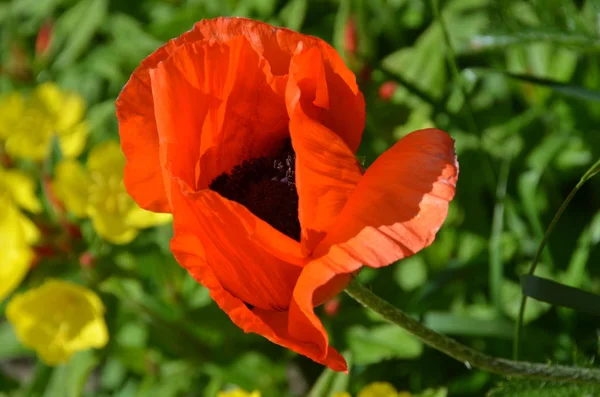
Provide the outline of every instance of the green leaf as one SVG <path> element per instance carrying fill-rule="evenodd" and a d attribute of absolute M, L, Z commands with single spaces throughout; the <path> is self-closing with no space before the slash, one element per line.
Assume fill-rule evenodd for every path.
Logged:
<path fill-rule="evenodd" d="M 254 352 L 249 352 L 242 355 L 224 371 L 223 376 L 226 381 L 236 385 L 246 390 L 260 390 L 265 392 L 277 389 L 277 385 L 285 381 L 285 368 L 272 361 L 265 356 Z"/>
<path fill-rule="evenodd" d="M 427 281 L 427 267 L 422 256 L 413 256 L 401 261 L 394 270 L 394 278 L 397 284 L 405 291 L 411 291 L 421 286 L 425 282 Z"/>
<path fill-rule="evenodd" d="M 283 22 L 284 26 L 296 31 L 300 31 L 303 25 L 305 19 L 308 6 L 308 0 L 292 0 L 288 1 L 284 8 L 280 11 L 280 16 Z"/>
<path fill-rule="evenodd" d="M 436 23 L 430 26 L 416 41 L 413 47 L 402 48 L 389 55 L 382 60 L 382 66 L 386 71 L 405 79 L 410 82 L 414 82 L 417 88 L 433 98 L 439 98 L 443 91 L 447 78 L 444 57 L 444 52 L 439 50 L 440 44 L 443 40 L 442 36 L 442 32 L 439 25 Z"/>
<path fill-rule="evenodd" d="M 63 156 L 61 148 L 59 139 L 57 135 L 53 135 L 51 139 L 49 147 L 48 154 L 45 159 L 44 164 L 44 174 L 48 176 L 53 176 L 54 169 L 57 164 L 62 160 Z"/>
<path fill-rule="evenodd" d="M 492 337 L 507 339 L 512 339 L 514 327 L 511 322 L 504 319 L 494 318 L 481 318 L 444 312 L 428 312 L 424 318 L 424 324 L 428 327 L 440 333 L 465 336 Z"/>
<path fill-rule="evenodd" d="M 600 315 L 600 295 L 593 294 L 574 287 L 567 286 L 551 280 L 542 278 L 534 275 L 524 275 L 520 277 L 523 294 L 536 300 L 549 303 L 553 305 L 567 307 L 579 311 L 596 315 Z"/>
<path fill-rule="evenodd" d="M 600 41 L 598 37 L 594 37 L 582 34 L 566 32 L 565 31 L 558 33 L 547 30 L 541 31 L 531 30 L 511 33 L 506 33 L 477 35 L 472 38 L 470 42 L 469 49 L 473 51 L 481 51 L 503 49 L 510 46 L 521 46 L 526 43 L 539 42 L 550 43 L 567 47 L 572 47 L 581 50 L 596 51 L 600 51 Z"/>
<path fill-rule="evenodd" d="M 110 34 L 112 38 L 111 48 L 122 62 L 128 69 L 137 67 L 140 61 L 164 43 L 145 31 L 141 22 L 129 16 L 122 14 L 110 15 L 108 22 L 110 26 Z M 130 39 L 134 36 L 135 40 Z"/>
<path fill-rule="evenodd" d="M 574 287 L 581 287 L 589 277 L 585 267 L 588 261 L 592 249 L 600 240 L 600 212 L 598 212 L 592 219 L 586 228 L 581 234 L 577 242 L 577 245 L 572 255 L 565 273 L 560 279 L 564 284 Z"/>
<path fill-rule="evenodd" d="M 541 196 L 539 187 L 543 170 L 530 170 L 521 174 L 517 184 L 519 195 L 521 199 L 525 214 L 527 215 L 528 220 L 532 227 L 535 237 L 538 241 L 542 241 L 545 233 L 541 221 L 539 212 L 540 202 L 540 196 Z M 547 245 L 542 252 L 542 259 L 552 268 L 554 267 L 552 257 Z"/>
<path fill-rule="evenodd" d="M 485 238 L 480 235 L 467 231 L 463 231 L 459 236 L 457 247 L 458 251 L 456 255 L 460 263 L 469 263 L 473 261 L 486 250 L 487 246 L 487 242 Z"/>
<path fill-rule="evenodd" d="M 533 149 L 529 154 L 527 158 L 527 165 L 531 168 L 542 172 L 560 152 L 564 151 L 566 146 L 570 141 L 572 137 L 568 134 L 550 134 L 544 137 L 541 142 L 537 143 Z"/>
<path fill-rule="evenodd" d="M 591 385 L 571 383 L 564 383 L 545 381 L 526 381 L 516 380 L 514 381 L 506 381 L 498 385 L 487 394 L 487 397 L 594 397 L 598 395 L 598 385 Z"/>
<path fill-rule="evenodd" d="M 600 100 L 600 91 L 590 89 L 573 85 L 572 84 L 564 83 L 550 79 L 527 75 L 489 69 L 469 69 L 475 73 L 499 73 L 509 78 L 523 82 L 549 88 L 556 92 L 557 92 L 569 97 L 584 100 L 599 102 Z"/>
<path fill-rule="evenodd" d="M 0 360 L 7 360 L 12 358 L 28 356 L 33 356 L 34 354 L 32 350 L 27 349 L 20 343 L 15 334 L 12 325 L 8 322 L 0 322 Z"/>
<path fill-rule="evenodd" d="M 341 55 L 346 62 L 348 62 L 348 55 L 345 49 L 345 31 L 347 23 L 350 17 L 351 7 L 351 0 L 340 0 L 335 20 L 333 36 L 333 45 L 336 49 Z"/>
<path fill-rule="evenodd" d="M 13 1 L 11 5 L 12 9 L 11 11 L 15 14 L 32 16 L 35 22 L 40 21 L 51 16 L 55 9 L 66 1 L 64 0 L 20 0 L 18 1 Z"/>
<path fill-rule="evenodd" d="M 24 395 L 30 397 L 46 397 L 45 391 L 47 390 L 49 382 L 53 376 L 54 368 L 47 365 L 40 361 L 38 361 L 33 375 L 25 390 Z"/>
<path fill-rule="evenodd" d="M 59 139 L 56 135 L 53 135 L 49 147 L 48 153 L 43 164 L 43 171 L 44 177 L 47 181 L 52 178 L 54 174 L 54 170 L 56 166 L 61 160 L 63 156 L 61 151 Z M 57 220 L 59 216 L 56 211 L 57 208 L 53 202 L 53 193 L 49 190 L 49 186 L 43 178 L 40 182 L 43 194 L 42 197 L 42 203 L 46 212 L 50 215 L 52 219 Z"/>
<path fill-rule="evenodd" d="M 306 397 L 327 397 L 337 392 L 342 392 L 347 390 L 349 381 L 349 376 L 342 372 L 338 372 L 334 371 L 327 367 L 321 374 Z M 344 357 L 345 357 L 349 368 L 351 365 L 352 357 L 350 353 L 343 353 Z"/>
<path fill-rule="evenodd" d="M 60 69 L 64 69 L 75 61 L 89 46 L 94 36 L 106 18 L 108 9 L 108 0 L 82 0 L 58 18 L 55 25 L 55 34 L 53 39 L 60 43 L 64 41 L 64 45 L 57 57 L 53 67 Z"/>
<path fill-rule="evenodd" d="M 353 326 L 347 331 L 346 338 L 352 354 L 355 363 L 359 365 L 364 365 L 376 363 L 386 360 L 395 358 L 404 359 L 412 359 L 417 358 L 423 353 L 423 345 L 420 341 L 398 326 L 385 324 L 368 329 L 362 326 Z"/>
<path fill-rule="evenodd" d="M 515 282 L 505 279 L 502 285 L 503 309 L 504 312 L 510 319 L 517 320 L 522 296 L 520 286 Z M 535 300 L 531 300 L 527 302 L 524 314 L 523 323 L 526 324 L 536 320 L 551 309 L 551 305 Z"/>
<path fill-rule="evenodd" d="M 427 389 L 424 391 L 416 395 L 415 397 L 447 397 L 448 395 L 448 390 L 445 388 L 437 388 L 435 389 Z"/>
<path fill-rule="evenodd" d="M 106 363 L 103 367 L 100 379 L 100 384 L 103 389 L 114 390 L 120 385 L 122 384 L 127 374 L 127 370 L 124 364 L 120 360 L 115 357 L 111 357 L 107 359 Z"/>
<path fill-rule="evenodd" d="M 87 379 L 93 369 L 95 368 L 99 361 L 93 350 L 88 350 L 77 353 L 68 363 L 56 367 L 53 372 L 44 394 L 44 397 L 62 396 L 67 397 L 79 397 L 82 393 Z"/>

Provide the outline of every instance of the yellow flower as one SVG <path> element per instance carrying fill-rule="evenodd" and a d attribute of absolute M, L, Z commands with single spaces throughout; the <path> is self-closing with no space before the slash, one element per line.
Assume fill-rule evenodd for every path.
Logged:
<path fill-rule="evenodd" d="M 6 151 L 11 156 L 35 160 L 43 160 L 47 154 L 53 134 L 57 136 L 63 155 L 68 158 L 78 156 L 83 150 L 88 133 L 88 123 L 83 119 L 85 111 L 85 103 L 82 97 L 75 93 L 62 91 L 56 84 L 50 82 L 39 85 L 29 97 L 25 99 L 22 95 L 14 93 L 0 100 L 0 138 L 6 139 Z"/>
<path fill-rule="evenodd" d="M 54 365 L 65 362 L 76 352 L 92 348 L 102 348 L 108 343 L 108 333 L 104 319 L 104 307 L 101 300 L 92 290 L 67 282 L 59 280 L 49 280 L 39 287 L 27 291 L 14 297 L 8 304 L 6 310 L 6 317 L 13 326 L 19 340 L 26 346 L 34 349 L 42 360 L 49 365 Z"/>
<path fill-rule="evenodd" d="M 358 393 L 357 397 L 398 397 L 399 395 L 397 391 L 394 386 L 389 383 L 385 382 L 375 382 L 366 386 Z"/>
<path fill-rule="evenodd" d="M 0 302 L 4 300 L 14 289 L 18 287 L 26 275 L 34 255 L 27 240 L 26 231 L 23 227 L 22 220 L 23 216 L 7 194 L 0 194 L 0 229 Z"/>
<path fill-rule="evenodd" d="M 335 392 L 329 397 L 353 397 L 347 392 Z"/>
<path fill-rule="evenodd" d="M 42 209 L 41 203 L 35 193 L 35 183 L 28 176 L 20 171 L 12 169 L 4 169 L 0 167 L 0 195 L 4 196 L 6 200 L 10 201 L 12 205 L 16 205 L 20 208 L 33 213 L 39 213 Z M 26 242 L 33 245 L 39 239 L 39 232 L 36 226 L 29 218 L 18 210 L 16 216 L 18 219 L 18 227 L 24 234 Z"/>
<path fill-rule="evenodd" d="M 12 131 L 14 127 L 18 124 L 25 109 L 25 100 L 22 94 L 15 92 L 0 98 L 0 139 L 6 139 Z"/>
<path fill-rule="evenodd" d="M 226 391 L 222 391 L 217 394 L 217 397 L 261 397 L 261 393 L 259 391 L 247 392 L 241 389 L 234 389 L 236 390 Z"/>
<path fill-rule="evenodd" d="M 35 184 L 28 176 L 17 170 L 7 170 L 0 167 L 0 295 L 0 303 L 24 280 L 34 256 L 31 246 L 39 239 L 39 231 L 35 225 L 19 208 L 32 212 L 39 212 L 42 208 L 40 202 L 35 194 Z"/>
<path fill-rule="evenodd" d="M 95 146 L 89 154 L 86 169 L 76 160 L 63 160 L 57 166 L 55 174 L 54 189 L 57 197 L 63 201 L 67 209 L 80 217 L 90 217 L 94 227 L 98 234 L 108 241 L 117 244 L 126 244 L 133 240 L 141 229 L 170 222 L 172 218 L 170 214 L 163 214 L 155 213 L 141 209 L 126 192 L 123 182 L 123 172 L 125 160 L 118 143 L 114 141 L 108 141 Z"/>

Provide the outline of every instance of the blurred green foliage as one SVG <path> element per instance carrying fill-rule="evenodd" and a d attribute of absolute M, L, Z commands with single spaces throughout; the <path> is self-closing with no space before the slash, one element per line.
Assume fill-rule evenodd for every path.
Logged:
<path fill-rule="evenodd" d="M 82 94 L 89 106 L 87 115 L 92 132 L 89 146 L 118 136 L 113 102 L 135 66 L 161 44 L 191 28 L 195 21 L 222 15 L 251 17 L 316 35 L 332 43 L 355 72 L 367 101 L 367 123 L 360 152 L 368 164 L 407 132 L 433 125 L 448 131 L 456 141 L 461 175 L 450 214 L 433 245 L 409 260 L 377 271 L 365 270 L 358 277 L 390 302 L 423 320 L 426 325 L 492 355 L 510 357 L 513 325 L 521 298 L 518 276 L 524 274 L 556 210 L 600 152 L 600 3 L 593 0 L 441 0 L 439 19 L 431 2 L 419 0 L 5 0 L 0 3 L 0 93 L 50 80 Z M 337 348 L 348 351 L 353 363 L 350 375 L 336 374 L 269 342 L 260 336 L 243 334 L 209 299 L 207 292 L 178 267 L 168 251 L 169 226 L 144 231 L 131 245 L 120 247 L 104 244 L 84 223 L 83 238 L 99 259 L 93 268 L 81 268 L 77 262 L 38 266 L 27 282 L 34 285 L 50 274 L 81 280 L 102 293 L 112 338 L 107 349 L 80 353 L 67 364 L 54 368 L 36 364 L 32 353 L 21 347 L 6 322 L 0 322 L 0 396 L 214 396 L 217 391 L 232 385 L 261 392 L 265 397 L 298 396 L 324 396 L 340 390 L 355 392 L 369 382 L 383 380 L 415 393 L 431 388 L 445 388 L 448 396 L 483 396 L 500 379 L 471 369 L 426 347 L 401 330 L 385 324 L 343 295 L 337 312 L 319 310 Z M 563 215 L 542 256 L 537 275 L 600 294 L 600 249 L 600 181 L 593 179 L 582 188 Z M 528 300 L 522 359 L 589 365 L 598 354 L 598 317 Z M 489 396 L 591 396 L 598 391 L 572 392 L 560 386 L 544 386 L 552 395 L 531 383 L 499 386 Z M 48 50 L 36 53 L 35 40 L 43 24 L 53 26 Z M 389 80 L 395 83 L 389 96 L 383 96 L 380 87 Z"/>

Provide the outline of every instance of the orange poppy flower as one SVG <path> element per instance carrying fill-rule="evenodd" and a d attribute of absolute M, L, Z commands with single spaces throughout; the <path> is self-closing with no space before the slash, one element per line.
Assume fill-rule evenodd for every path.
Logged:
<path fill-rule="evenodd" d="M 336 370 L 347 370 L 344 358 L 329 344 L 327 335 L 313 308 L 340 292 L 361 266 L 382 267 L 408 256 L 430 244 L 447 215 L 448 204 L 454 194 L 458 170 L 451 137 L 436 129 L 419 130 L 406 136 L 374 162 L 364 174 L 355 156 L 365 122 L 365 105 L 354 76 L 331 46 L 317 38 L 243 18 L 219 18 L 198 22 L 193 29 L 156 50 L 136 69 L 116 102 L 122 148 L 126 157 L 125 184 L 130 195 L 145 209 L 173 214 L 174 235 L 170 246 L 177 260 L 193 277 L 209 289 L 212 297 L 237 325 L 247 332 L 254 332 Z"/>

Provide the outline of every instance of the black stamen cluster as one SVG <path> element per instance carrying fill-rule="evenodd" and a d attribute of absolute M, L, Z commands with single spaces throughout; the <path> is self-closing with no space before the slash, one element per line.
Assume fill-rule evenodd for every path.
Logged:
<path fill-rule="evenodd" d="M 212 181 L 209 188 L 227 199 L 237 202 L 243 205 L 255 215 L 268 223 L 279 231 L 300 242 L 300 225 L 298 219 L 298 196 L 295 184 L 295 155 L 289 138 L 278 155 L 262 157 L 245 161 L 241 164 L 236 166 L 228 173 L 221 174 Z"/>

